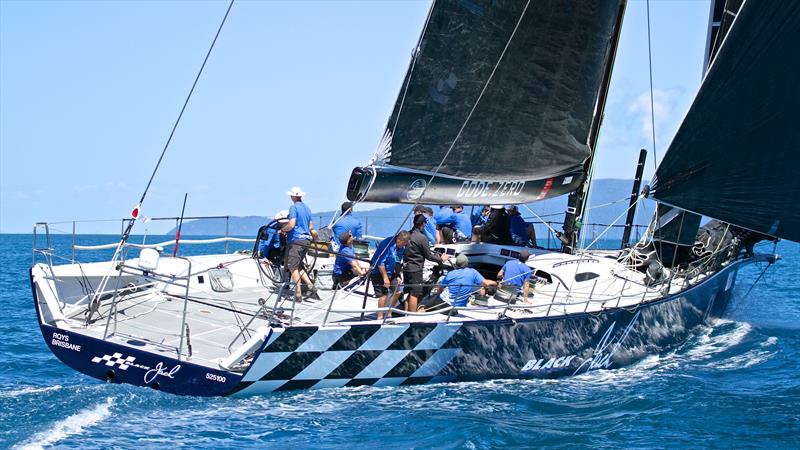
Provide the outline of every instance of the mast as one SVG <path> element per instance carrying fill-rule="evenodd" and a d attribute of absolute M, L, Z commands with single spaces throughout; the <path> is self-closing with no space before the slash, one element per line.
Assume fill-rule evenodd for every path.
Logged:
<path fill-rule="evenodd" d="M 580 223 L 585 211 L 585 204 L 591 181 L 593 160 L 599 135 L 599 131 L 602 121 L 615 60 L 627 1 L 620 3 L 614 30 L 610 44 L 608 58 L 600 87 L 600 94 L 598 98 L 596 110 L 591 125 L 587 142 L 591 153 L 584 163 L 584 171 L 586 175 L 582 184 L 578 189 L 569 194 L 563 228 L 563 234 L 557 237 L 562 240 L 562 253 L 572 253 L 578 241 L 580 230 Z"/>
<path fill-rule="evenodd" d="M 637 166 L 631 194 L 630 201 L 623 234 L 621 248 L 625 249 L 629 245 L 632 228 L 636 210 L 636 202 L 638 197 L 638 193 L 641 185 L 642 177 L 647 153 L 647 149 L 641 149 Z"/>

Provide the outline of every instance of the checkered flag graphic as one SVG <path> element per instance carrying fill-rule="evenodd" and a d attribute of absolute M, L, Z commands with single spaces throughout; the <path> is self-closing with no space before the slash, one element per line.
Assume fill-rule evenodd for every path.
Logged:
<path fill-rule="evenodd" d="M 114 353 L 113 355 L 109 355 L 105 354 L 102 358 L 100 357 L 94 357 L 91 362 L 98 363 L 104 362 L 105 365 L 111 367 L 118 365 L 119 369 L 123 370 L 127 370 L 130 366 L 130 364 L 134 362 L 136 358 L 132 356 L 123 357 L 122 353 Z"/>

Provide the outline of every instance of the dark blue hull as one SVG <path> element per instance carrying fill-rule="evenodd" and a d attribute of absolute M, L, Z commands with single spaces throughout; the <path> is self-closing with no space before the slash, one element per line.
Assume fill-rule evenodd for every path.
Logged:
<path fill-rule="evenodd" d="M 463 322 L 313 327 L 296 327 L 272 330 L 255 359 L 244 375 L 213 369 L 97 339 L 43 325 L 42 332 L 53 353 L 70 367 L 99 379 L 150 387 L 177 394 L 202 396 L 245 395 L 281 390 L 368 385 L 380 386 L 418 384 L 432 382 L 477 380 L 496 378 L 547 378 L 567 376 L 592 370 L 618 368 L 685 341 L 691 330 L 711 317 L 721 316 L 730 300 L 738 269 L 750 260 L 741 260 L 730 264 L 719 272 L 683 292 L 630 309 L 614 308 L 600 312 L 534 319 Z"/>

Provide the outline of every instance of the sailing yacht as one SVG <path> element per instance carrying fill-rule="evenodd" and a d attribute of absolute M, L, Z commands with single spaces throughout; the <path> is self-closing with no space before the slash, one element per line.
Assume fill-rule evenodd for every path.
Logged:
<path fill-rule="evenodd" d="M 168 256 L 149 246 L 127 243 L 129 227 L 110 262 L 54 265 L 50 246 L 35 247 L 31 278 L 34 305 L 45 341 L 56 356 L 72 368 L 97 379 L 194 396 L 248 395 L 292 389 L 403 385 L 498 378 L 550 378 L 621 367 L 685 340 L 694 328 L 723 313 L 731 299 L 737 274 L 746 264 L 776 261 L 777 255 L 753 253 L 755 242 L 783 238 L 800 241 L 800 217 L 792 206 L 800 187 L 793 170 L 800 138 L 796 125 L 799 100 L 793 76 L 800 70 L 800 4 L 723 0 L 714 2 L 709 28 L 708 69 L 700 90 L 650 184 L 640 196 L 636 187 L 630 211 L 647 196 L 659 203 L 657 212 L 642 240 L 621 250 L 593 251 L 578 246 L 593 161 L 626 5 L 626 0 L 563 3 L 559 1 L 438 1 L 433 3 L 379 147 L 368 164 L 354 169 L 345 190 L 350 201 L 414 204 L 525 204 L 562 195 L 570 195 L 559 249 L 533 249 L 526 263 L 534 272 L 532 293 L 524 298 L 492 296 L 468 304 L 414 312 L 380 305 L 367 277 L 334 287 L 329 276 L 336 253 L 320 242 L 308 249 L 306 267 L 314 276 L 320 299 L 298 302 L 278 259 L 260 253 L 258 244 L 278 221 L 260 229 L 252 253 Z M 436 245 L 434 251 L 452 256 L 463 255 L 489 278 L 526 248 L 514 245 L 478 242 Z M 431 284 L 450 268 L 428 263 L 425 275 Z M 701 227 L 701 215 L 717 219 Z M 356 255 L 369 265 L 368 253 Z"/>

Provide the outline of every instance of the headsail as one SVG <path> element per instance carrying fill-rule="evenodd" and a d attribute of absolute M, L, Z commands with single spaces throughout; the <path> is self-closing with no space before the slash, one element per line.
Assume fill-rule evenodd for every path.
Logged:
<path fill-rule="evenodd" d="M 714 60 L 689 111 L 656 172 L 651 191 L 652 196 L 658 201 L 768 235 L 800 241 L 800 211 L 797 207 L 797 200 L 800 196 L 800 125 L 800 90 L 797 85 L 797 75 L 800 71 L 800 2 L 761 2 L 747 1 L 741 8 Z"/>
<path fill-rule="evenodd" d="M 347 189 L 350 200 L 443 203 L 522 203 L 566 193 L 577 188 L 584 174 L 584 162 L 590 153 L 587 138 L 598 98 L 600 81 L 607 64 L 610 44 L 622 0 L 593 2 L 564 2 L 557 0 L 518 1 L 514 0 L 439 0 L 434 3 L 387 126 L 385 137 L 371 167 L 355 168 Z"/>

